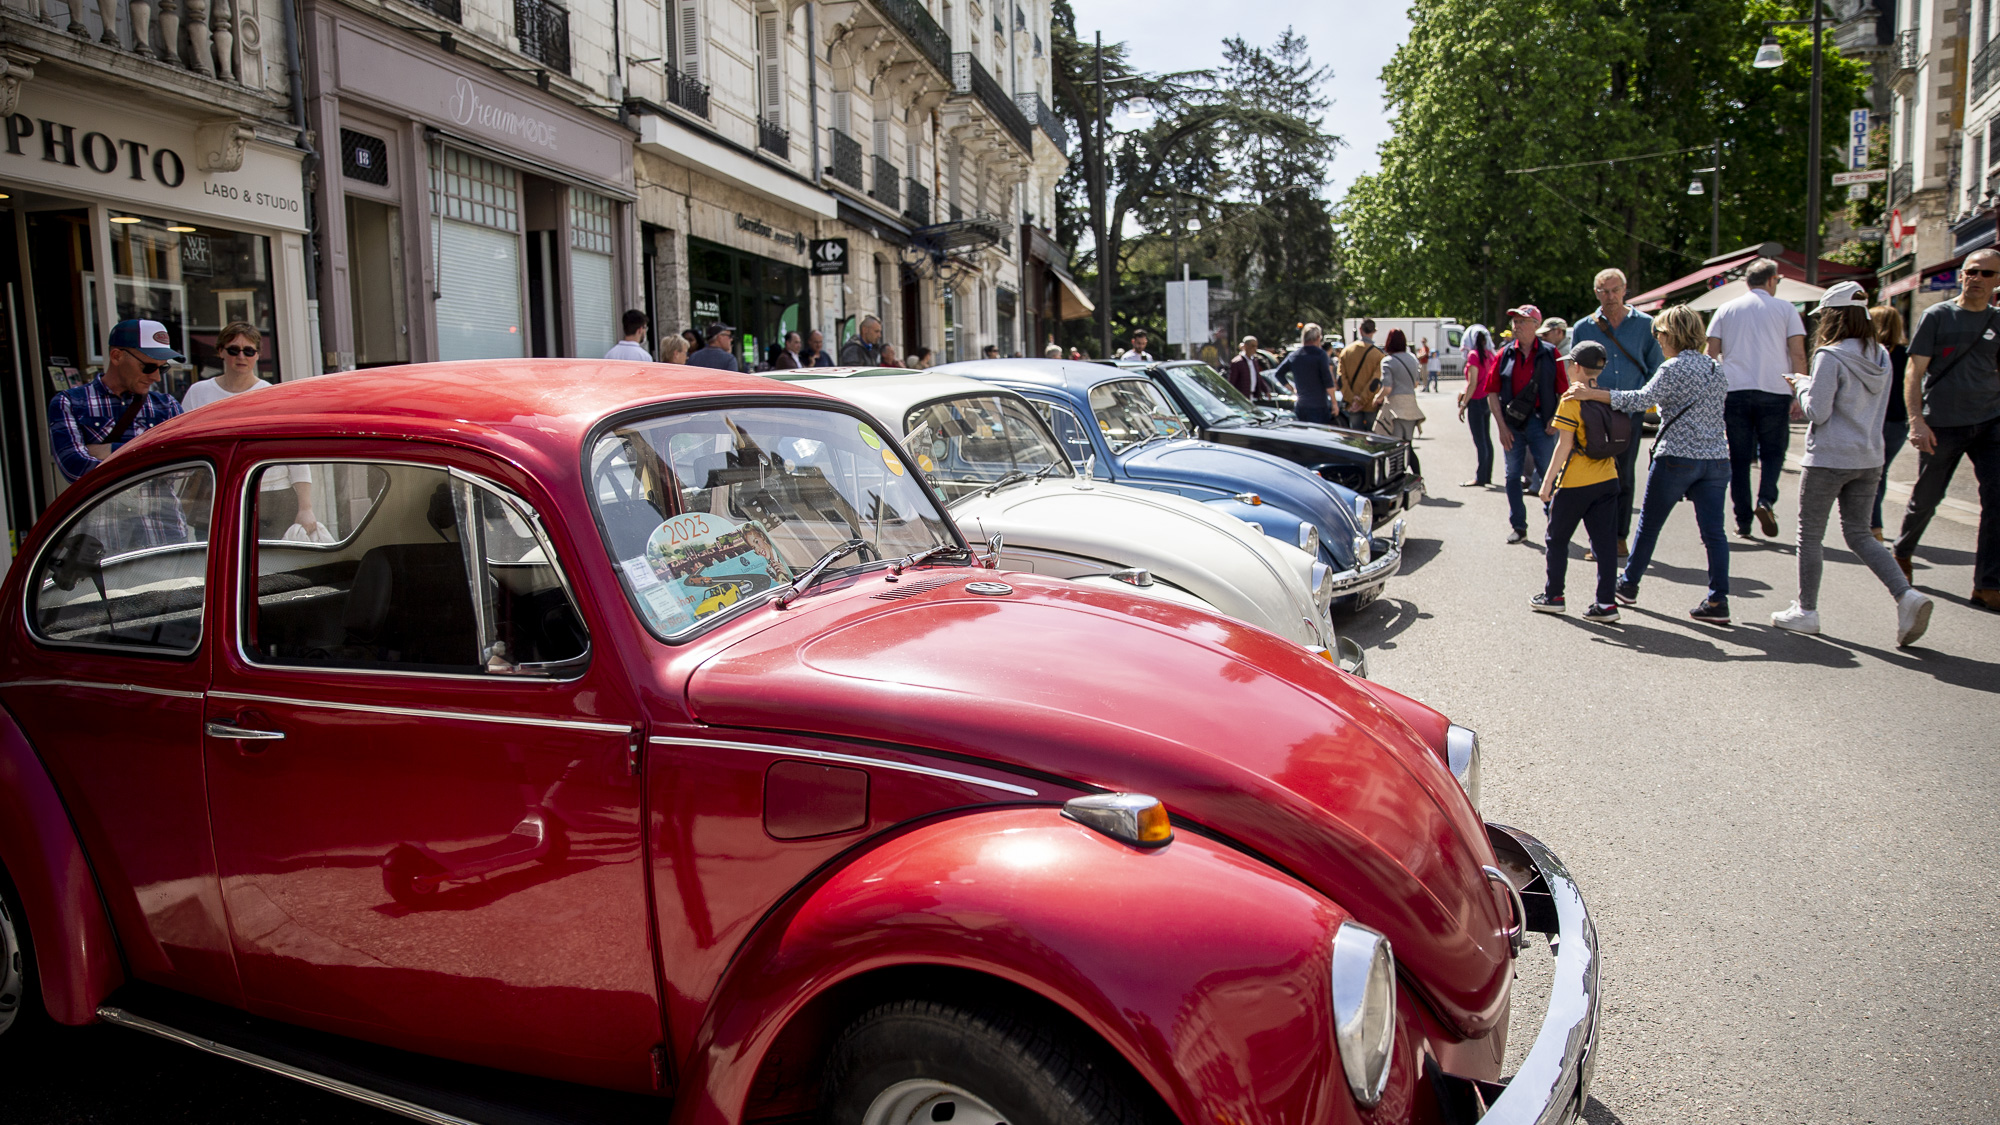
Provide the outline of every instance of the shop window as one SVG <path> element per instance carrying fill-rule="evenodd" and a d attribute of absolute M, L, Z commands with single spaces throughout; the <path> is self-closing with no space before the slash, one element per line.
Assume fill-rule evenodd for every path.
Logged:
<path fill-rule="evenodd" d="M 435 218 L 436 300 L 438 359 L 518 358 L 527 354 L 521 320 L 522 301 L 519 178 L 513 168 L 438 144 L 432 147 L 432 205 Z"/>
<path fill-rule="evenodd" d="M 162 322 L 189 365 L 170 369 L 159 388 L 179 399 L 195 380 L 220 374 L 222 367 L 217 345 L 221 328 L 238 320 L 255 325 L 264 336 L 257 366 L 261 377 L 275 380 L 281 376 L 269 238 L 187 222 L 113 213 L 110 234 L 115 308 L 118 319 L 145 318 Z M 85 278 L 88 296 L 94 294 L 95 276 Z"/>
<path fill-rule="evenodd" d="M 616 298 L 613 233 L 617 204 L 609 198 L 571 187 L 568 191 L 571 287 L 576 345 L 575 354 L 581 357 L 599 357 L 609 350 L 620 337 L 619 309 Z"/>

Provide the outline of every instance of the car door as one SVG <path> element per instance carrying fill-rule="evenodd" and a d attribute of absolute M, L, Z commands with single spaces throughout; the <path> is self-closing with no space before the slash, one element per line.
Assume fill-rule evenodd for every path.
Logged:
<path fill-rule="evenodd" d="M 48 768 L 83 841 L 132 975 L 225 1003 L 241 1003 L 209 840 L 201 754 L 202 699 L 208 684 L 216 611 L 209 533 L 216 514 L 216 465 L 226 462 L 227 445 L 197 451 L 199 456 L 120 474 L 114 459 L 79 485 L 95 494 L 43 543 L 32 563 L 20 613 L 13 622 L 0 698 Z"/>
<path fill-rule="evenodd" d="M 643 1092 L 654 1088 L 652 1050 L 661 1038 L 641 851 L 636 713 L 615 660 L 591 658 L 588 630 L 546 526 L 519 489 L 495 483 L 503 468 L 440 449 L 435 455 L 338 442 L 248 445 L 229 614 L 235 631 L 217 666 L 205 725 L 217 861 L 248 1006 L 259 1013 L 397 1047 L 563 1079 Z M 309 502 L 317 527 L 296 515 Z"/>

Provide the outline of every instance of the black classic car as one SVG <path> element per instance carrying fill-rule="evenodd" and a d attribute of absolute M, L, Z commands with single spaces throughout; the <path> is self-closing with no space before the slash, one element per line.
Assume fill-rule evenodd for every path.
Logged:
<path fill-rule="evenodd" d="M 1202 440 L 1259 450 L 1297 463 L 1371 500 L 1374 527 L 1382 526 L 1419 501 L 1425 489 L 1422 477 L 1411 468 L 1409 443 L 1387 436 L 1305 422 L 1254 403 L 1214 369 L 1199 361 L 1169 361 L 1148 363 L 1128 362 L 1119 365 L 1144 369 L 1191 422 Z"/>

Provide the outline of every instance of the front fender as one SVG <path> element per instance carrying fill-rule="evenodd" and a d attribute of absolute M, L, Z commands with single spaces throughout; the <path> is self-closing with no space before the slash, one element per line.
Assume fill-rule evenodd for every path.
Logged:
<path fill-rule="evenodd" d="M 29 927 L 44 1004 L 56 1023 L 77 1025 L 93 1022 L 98 1003 L 124 980 L 124 976 L 113 933 L 88 862 L 66 810 L 41 761 L 11 716 L 0 712 L 0 860 L 19 897 Z"/>
<path fill-rule="evenodd" d="M 748 941 L 713 998 L 689 1056 L 675 1119 L 685 1125 L 741 1122 L 759 1065 L 788 1023 L 816 998 L 861 974 L 910 965 L 971 970 L 1028 990 L 1064 1009 L 1117 1051 L 1185 1123 L 1339 1122 L 1355 1119 L 1331 1033 L 1329 945 L 1346 912 L 1308 887 L 1220 843 L 1185 831 L 1162 849 L 1133 849 L 1065 819 L 1051 806 L 977 812 L 926 823 L 858 854 L 801 890 Z"/>

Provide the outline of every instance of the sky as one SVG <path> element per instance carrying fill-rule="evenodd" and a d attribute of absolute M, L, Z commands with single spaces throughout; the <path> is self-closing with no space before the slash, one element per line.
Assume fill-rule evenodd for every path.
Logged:
<path fill-rule="evenodd" d="M 1392 0 L 1238 0 L 1220 5 L 1210 0 L 1072 0 L 1079 38 L 1087 42 L 1100 30 L 1106 42 L 1128 42 L 1132 64 L 1146 71 L 1175 71 L 1220 65 L 1221 39 L 1239 35 L 1254 44 L 1269 45 L 1288 25 L 1306 38 L 1314 61 L 1333 70 L 1324 92 L 1333 99 L 1325 127 L 1348 142 L 1331 168 L 1329 198 L 1337 202 L 1357 176 L 1377 171 L 1377 147 L 1392 131 L 1383 108 L 1380 72 L 1409 31 L 1405 6 Z M 1190 29 L 1208 28 L 1206 35 Z"/>

